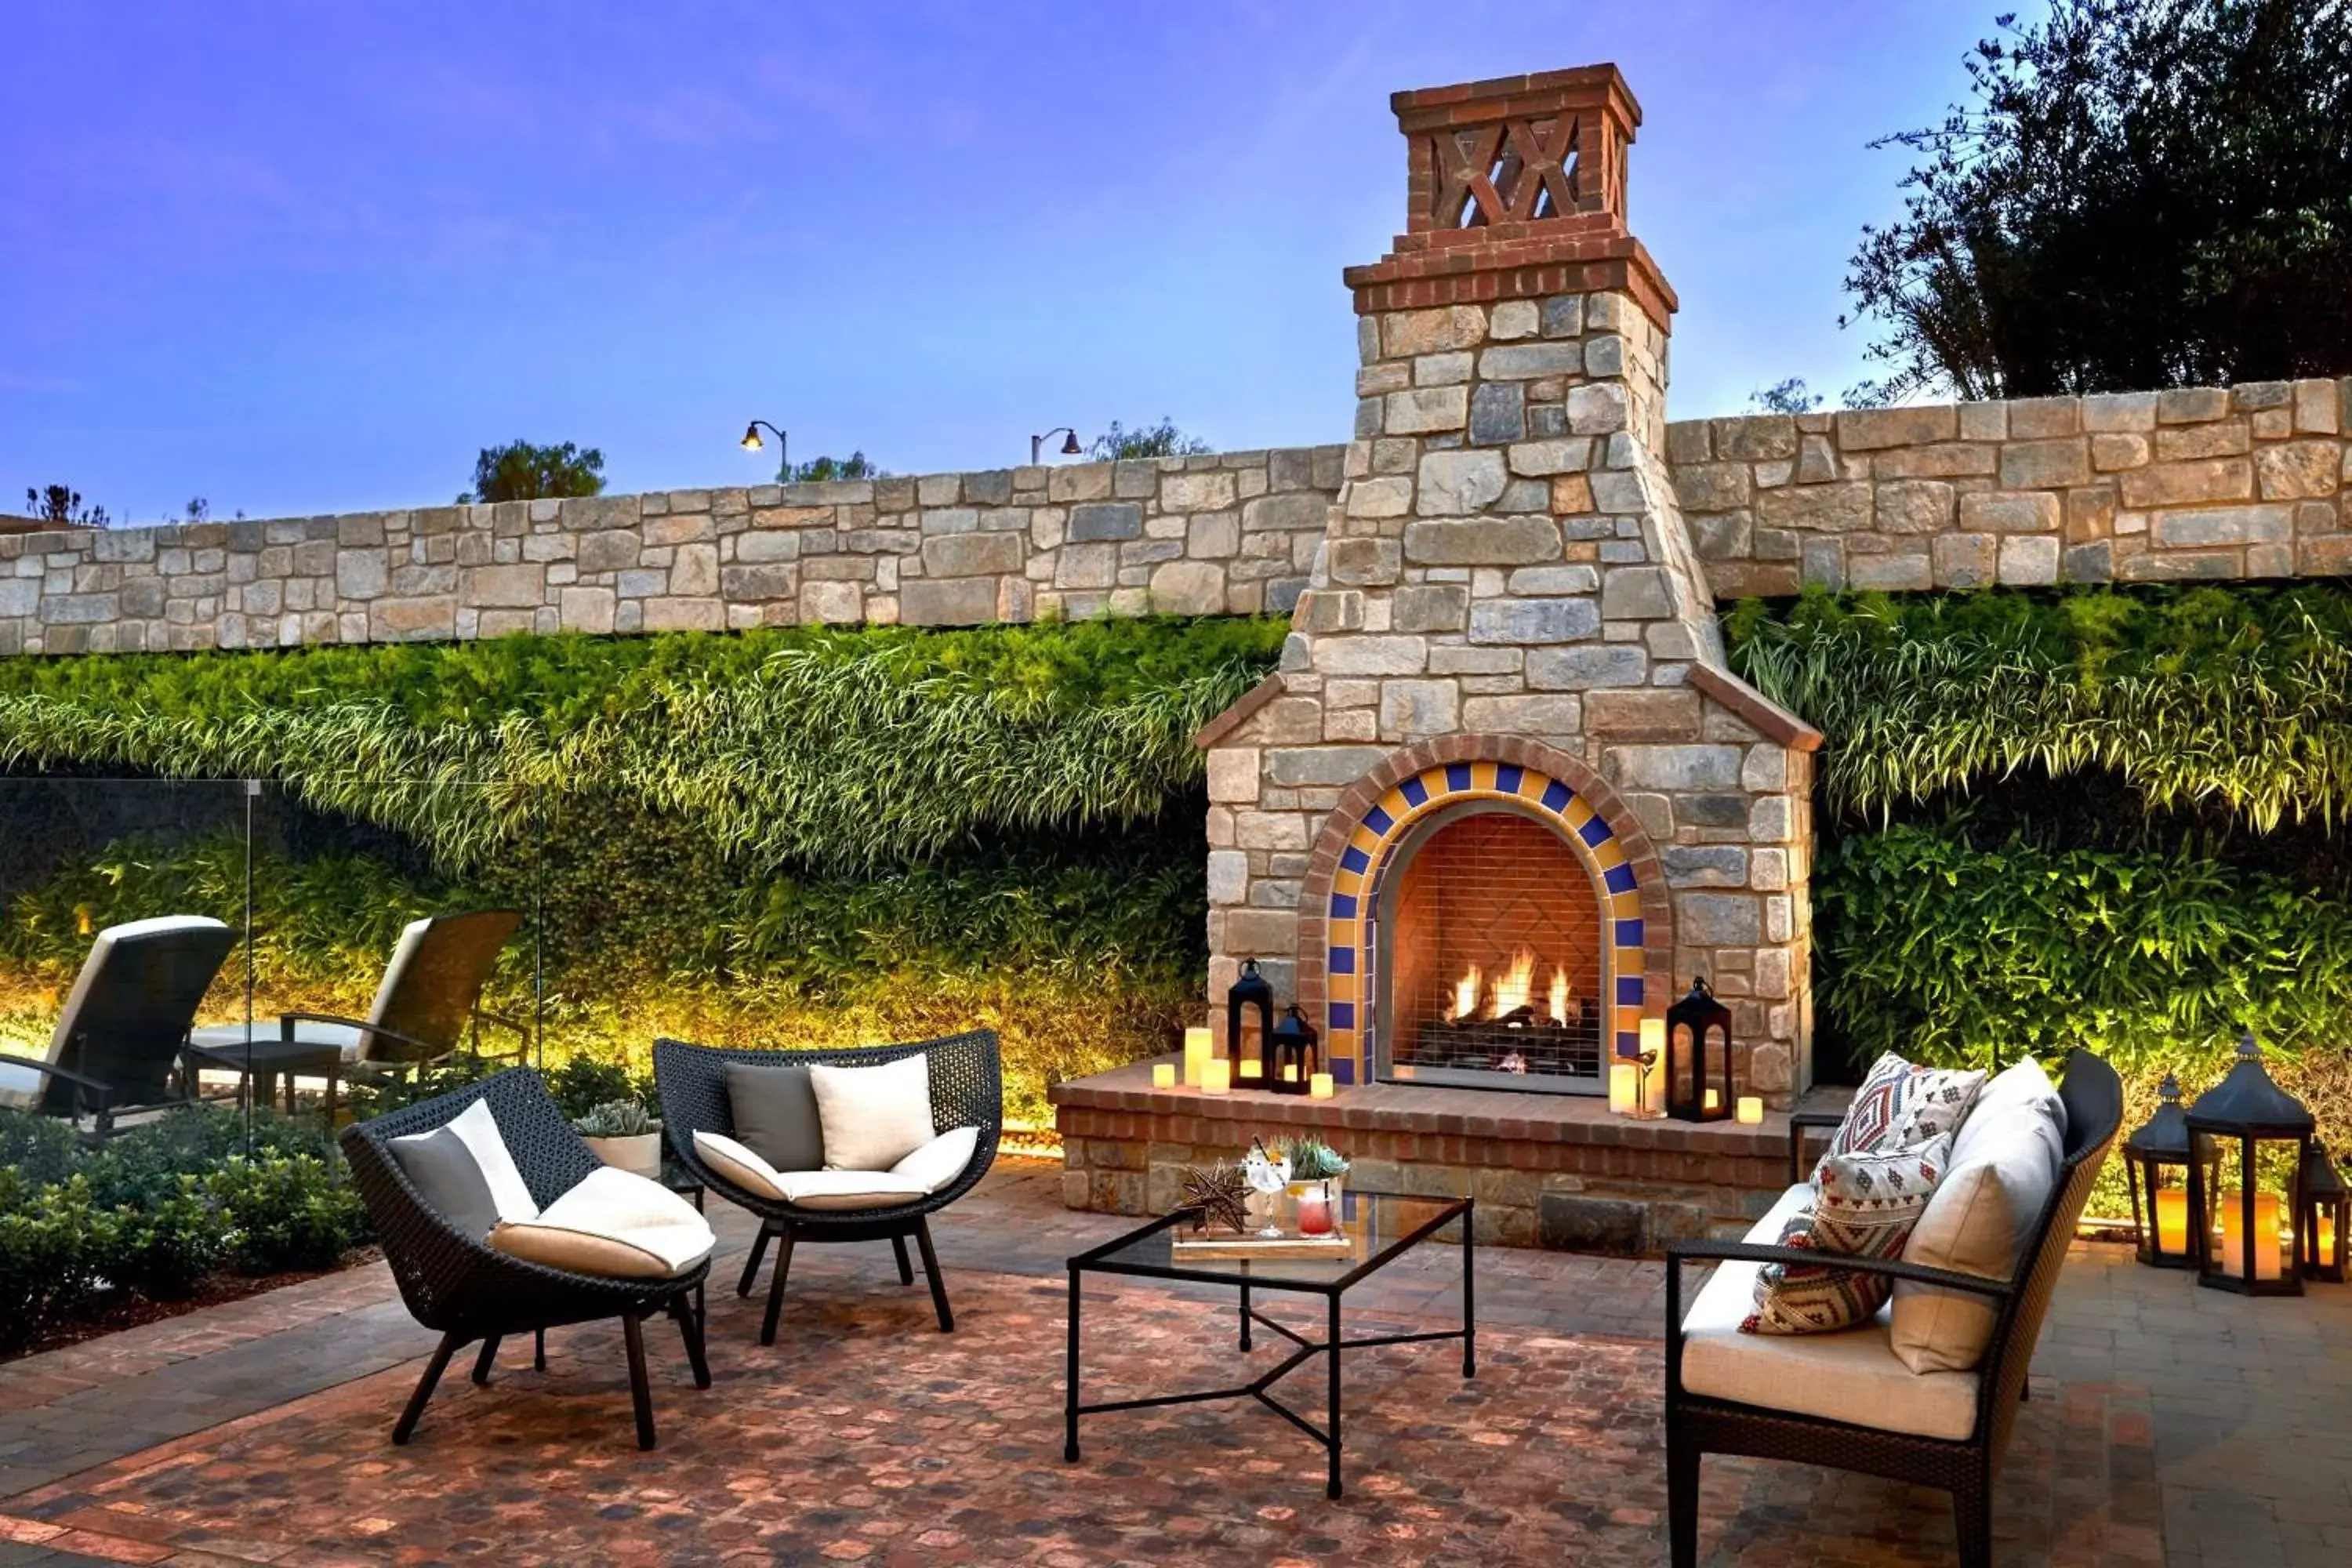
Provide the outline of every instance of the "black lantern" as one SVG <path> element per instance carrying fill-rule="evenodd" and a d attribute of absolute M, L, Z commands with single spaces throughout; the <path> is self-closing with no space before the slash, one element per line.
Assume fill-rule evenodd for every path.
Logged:
<path fill-rule="evenodd" d="M 2303 1218 L 2297 1228 L 2299 1271 L 2307 1279 L 2344 1284 L 2347 1279 L 2347 1233 L 2352 1233 L 2352 1192 L 2323 1143 L 2314 1139 L 2304 1169 L 2302 1205 Z"/>
<path fill-rule="evenodd" d="M 1260 1073 L 1265 1069 L 1267 1048 L 1275 1028 L 1273 986 L 1260 974 L 1256 959 L 1244 959 L 1240 976 L 1228 992 L 1226 1050 L 1232 1064 L 1233 1087 L 1240 1088 L 1245 1075 L 1243 1069 L 1245 1037 L 1244 1025 L 1245 1009 L 1254 1006 L 1258 1014 L 1257 1058 Z"/>
<path fill-rule="evenodd" d="M 1277 1093 L 1305 1095 L 1309 1092 L 1312 1077 L 1319 1068 L 1318 1037 L 1299 1006 L 1294 1005 L 1268 1037 L 1271 1043 L 1267 1068 L 1267 1088 Z"/>
<path fill-rule="evenodd" d="M 1668 1113 L 1675 1118 L 1702 1123 L 1731 1117 L 1735 1103 L 1732 1081 L 1731 1011 L 1716 999 L 1703 977 L 1695 977 L 1689 994 L 1666 1009 L 1667 1051 L 1665 1077 Z"/>
<path fill-rule="evenodd" d="M 2137 1237 L 2137 1261 L 2151 1267 L 2182 1268 L 2197 1266 L 2197 1253 L 2192 1244 L 2189 1184 L 2191 1146 L 2177 1079 L 2168 1073 L 2159 1089 L 2160 1105 L 2148 1122 L 2127 1138 L 2123 1146 Z"/>
<path fill-rule="evenodd" d="M 2307 1109 L 2273 1082 L 2262 1064 L 2261 1051 L 2250 1032 L 2242 1036 L 2235 1062 L 2222 1081 L 2190 1106 L 2184 1121 L 2191 1142 L 2189 1203 L 2200 1285 L 2256 1296 L 2301 1295 L 2300 1244 L 2282 1238 L 2280 1226 L 2298 1226 L 2304 1215 L 2303 1183 L 2315 1122 Z"/>

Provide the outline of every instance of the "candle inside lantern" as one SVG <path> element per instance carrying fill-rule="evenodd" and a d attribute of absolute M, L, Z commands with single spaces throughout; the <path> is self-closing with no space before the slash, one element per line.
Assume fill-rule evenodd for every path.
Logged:
<path fill-rule="evenodd" d="M 2334 1263 L 2336 1241 L 2336 1226 L 2334 1214 L 2322 1212 L 2316 1217 L 2316 1262 L 2322 1266 L 2330 1266 Z"/>
<path fill-rule="evenodd" d="M 1282 1080 L 1286 1083 L 1294 1083 L 1297 1081 L 1298 1074 L 1298 1068 L 1297 1063 L 1287 1063 L 1283 1065 L 1282 1071 Z"/>
<path fill-rule="evenodd" d="M 1617 1060 L 1611 1065 L 1609 1090 L 1609 1108 L 1613 1114 L 1630 1115 L 1636 1110 L 1640 1070 L 1638 1064 L 1630 1060 Z"/>
<path fill-rule="evenodd" d="M 2254 1195 L 2253 1237 L 2254 1279 L 2275 1279 L 2282 1277 L 2278 1197 L 2273 1194 L 2262 1193 Z M 2225 1194 L 2221 1201 L 2221 1255 L 2223 1273 L 2244 1278 L 2242 1238 L 2240 1234 L 2242 1218 L 2242 1200 L 2236 1194 Z"/>
<path fill-rule="evenodd" d="M 1719 1110 L 1721 1102 L 1719 1090 L 1715 1088 L 1709 1088 L 1705 1090 L 1704 1102 L 1704 1110 L 1708 1112 L 1714 1112 Z"/>
<path fill-rule="evenodd" d="M 1255 1059 L 1241 1060 L 1235 1065 L 1236 1070 L 1235 1076 L 1242 1080 L 1253 1080 L 1260 1079 L 1263 1075 L 1263 1064 Z"/>
<path fill-rule="evenodd" d="M 1189 1087 L 1200 1087 L 1203 1081 L 1205 1065 L 1213 1058 L 1213 1043 L 1210 1029 L 1204 1026 L 1190 1026 L 1185 1029 L 1183 1053 L 1183 1083 Z"/>
<path fill-rule="evenodd" d="M 1330 1072 L 1318 1072 L 1312 1075 L 1309 1080 L 1309 1098 L 1314 1099 L 1330 1099 L 1335 1097 L 1335 1078 Z"/>
<path fill-rule="evenodd" d="M 2184 1189 L 2158 1189 L 2154 1194 L 2154 1207 L 2158 1247 L 2165 1254 L 2184 1255 L 2189 1247 L 2188 1233 L 2189 1229 L 2187 1194 Z"/>
<path fill-rule="evenodd" d="M 1152 1084 L 1155 1089 L 1163 1089 L 1173 1088 L 1176 1082 L 1177 1071 L 1176 1064 L 1161 1062 L 1154 1064 L 1152 1070 Z"/>
<path fill-rule="evenodd" d="M 1229 1093 L 1231 1087 L 1231 1063 L 1222 1058 L 1211 1058 L 1202 1068 L 1201 1089 L 1202 1093 L 1209 1095 L 1223 1095 Z"/>
<path fill-rule="evenodd" d="M 1764 1103 L 1759 1096 L 1740 1096 L 1736 1103 L 1736 1121 L 1747 1125 L 1760 1125 L 1764 1118 Z"/>

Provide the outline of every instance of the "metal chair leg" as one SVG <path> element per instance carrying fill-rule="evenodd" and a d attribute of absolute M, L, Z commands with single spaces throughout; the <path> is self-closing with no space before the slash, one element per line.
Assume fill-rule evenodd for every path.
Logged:
<path fill-rule="evenodd" d="M 490 1335 L 484 1340 L 471 1375 L 471 1380 L 477 1386 L 486 1386 L 488 1382 L 501 1342 L 501 1335 Z"/>
<path fill-rule="evenodd" d="M 738 1286 L 738 1298 L 748 1298 L 752 1289 L 772 1231 L 764 1220 L 748 1258 Z"/>
<path fill-rule="evenodd" d="M 392 1442 L 397 1446 L 407 1443 L 432 1394 L 454 1354 L 466 1342 L 460 1335 L 451 1331 L 443 1336 L 392 1433 Z"/>
<path fill-rule="evenodd" d="M 940 1331 L 952 1332 L 955 1323 L 925 1216 L 918 1215 L 916 1222 L 916 1237 L 928 1278 Z"/>
<path fill-rule="evenodd" d="M 779 1247 L 760 1342 L 765 1347 L 773 1345 L 786 1286 L 786 1282 L 794 1243 L 793 1232 L 788 1227 L 779 1232 Z"/>
<path fill-rule="evenodd" d="M 910 1287 L 915 1279 L 903 1235 L 894 1235 L 891 1238 L 901 1284 Z"/>
<path fill-rule="evenodd" d="M 641 1450 L 649 1450 L 656 1447 L 656 1434 L 641 1321 L 633 1311 L 623 1318 L 625 1349 L 630 1378 L 638 1446 Z"/>
<path fill-rule="evenodd" d="M 708 1363 L 703 1327 L 698 1310 L 681 1294 L 671 1299 L 667 1308 L 668 1313 L 677 1321 L 696 1385 L 699 1389 L 710 1388 L 712 1381 Z"/>

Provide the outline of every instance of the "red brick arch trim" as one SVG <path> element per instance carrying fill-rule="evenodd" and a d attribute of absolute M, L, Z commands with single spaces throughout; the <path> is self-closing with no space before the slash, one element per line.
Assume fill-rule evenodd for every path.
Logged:
<path fill-rule="evenodd" d="M 1566 784 L 1606 824 L 1633 876 L 1643 921 L 1643 1016 L 1662 1017 L 1670 1001 L 1675 970 L 1674 910 L 1664 874 L 1647 832 L 1610 784 L 1583 761 L 1555 748 L 1516 735 L 1467 733 L 1444 737 L 1393 750 L 1346 792 L 1322 825 L 1309 856 L 1299 900 L 1297 984 L 1298 1001 L 1327 1036 L 1330 1033 L 1328 971 L 1331 896 L 1341 859 L 1358 828 L 1391 791 L 1432 769 L 1452 763 L 1485 762 L 1515 765 Z"/>

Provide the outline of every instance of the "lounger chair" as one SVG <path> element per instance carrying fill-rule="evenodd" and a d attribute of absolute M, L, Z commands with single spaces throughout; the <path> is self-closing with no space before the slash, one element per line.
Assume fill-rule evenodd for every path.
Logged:
<path fill-rule="evenodd" d="M 194 1015 L 236 939 L 231 928 L 212 918 L 180 914 L 110 926 L 99 932 L 68 994 L 43 1058 L 0 1051 L 0 1104 L 69 1119 L 87 1137 L 99 1142 L 112 1134 L 125 1117 L 191 1099 L 194 1086 L 180 1067 Z"/>

